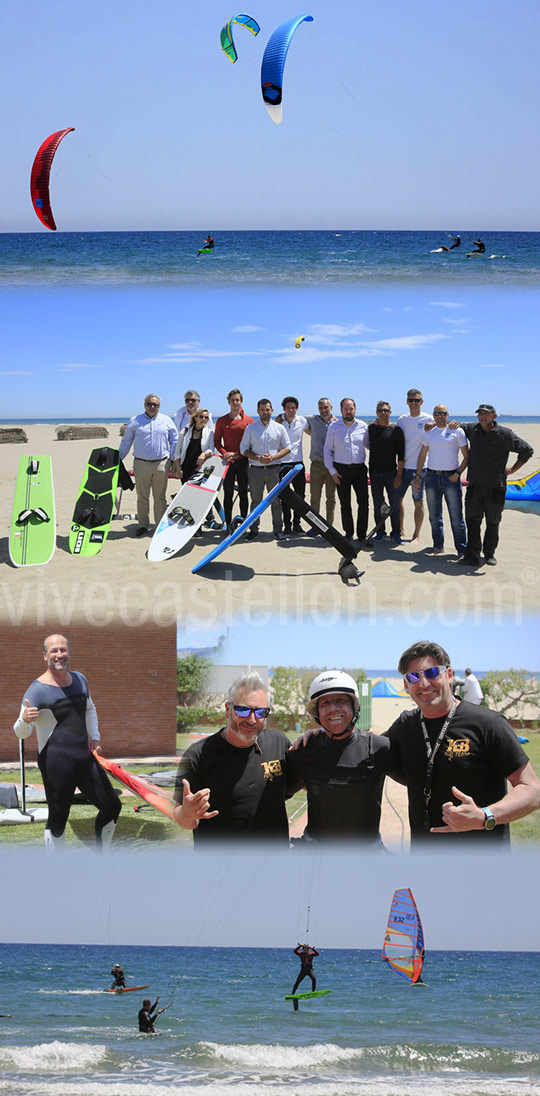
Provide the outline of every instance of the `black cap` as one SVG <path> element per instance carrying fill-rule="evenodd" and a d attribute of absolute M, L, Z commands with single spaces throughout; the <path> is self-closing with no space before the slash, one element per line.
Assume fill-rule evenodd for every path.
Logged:
<path fill-rule="evenodd" d="M 490 404 L 486 403 L 481 403 L 477 408 L 475 413 L 482 411 L 487 411 L 496 414 L 496 410 L 494 406 Z"/>

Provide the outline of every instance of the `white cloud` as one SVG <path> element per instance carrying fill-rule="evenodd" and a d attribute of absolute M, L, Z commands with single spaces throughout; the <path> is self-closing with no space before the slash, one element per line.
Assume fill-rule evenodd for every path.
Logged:
<path fill-rule="evenodd" d="M 265 329 L 256 325 L 241 325 L 231 329 L 232 333 L 252 333 L 263 332 Z"/>
<path fill-rule="evenodd" d="M 448 339 L 449 335 L 437 334 L 430 335 L 411 335 L 378 340 L 372 343 L 363 344 L 368 346 L 375 347 L 385 350 L 413 350 L 425 348 L 441 340 Z"/>
<path fill-rule="evenodd" d="M 429 304 L 434 307 L 451 308 L 462 308 L 464 305 L 458 302 L 446 301 L 434 301 Z"/>
<path fill-rule="evenodd" d="M 319 340 L 334 338 L 349 337 L 370 332 L 374 330 L 361 323 L 348 325 L 340 324 L 317 324 L 309 325 L 307 329 L 311 338 Z"/>
<path fill-rule="evenodd" d="M 56 366 L 55 369 L 61 371 L 66 371 L 82 369 L 100 369 L 104 368 L 103 364 L 91 363 L 61 363 Z"/>
<path fill-rule="evenodd" d="M 14 371 L 4 371 L 0 373 L 0 375 L 5 376 L 21 376 L 36 375 L 36 371 L 12 370 Z"/>
<path fill-rule="evenodd" d="M 469 324 L 473 322 L 471 317 L 463 317 L 457 318 L 454 316 L 452 317 L 442 317 L 440 322 L 447 324 Z"/>

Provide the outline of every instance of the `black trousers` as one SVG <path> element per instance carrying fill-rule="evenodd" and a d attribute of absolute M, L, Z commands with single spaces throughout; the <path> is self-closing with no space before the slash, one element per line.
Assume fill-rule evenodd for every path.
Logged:
<path fill-rule="evenodd" d="M 474 485 L 468 485 L 465 502 L 465 518 L 467 529 L 467 553 L 473 556 L 480 556 L 482 550 L 486 558 L 492 557 L 495 553 L 499 539 L 499 527 L 505 503 L 505 488 L 497 488 Z M 481 525 L 484 518 L 486 524 L 482 542 Z"/>
<path fill-rule="evenodd" d="M 232 517 L 233 497 L 235 481 L 238 486 L 239 501 L 240 507 L 240 514 L 242 518 L 247 517 L 249 505 L 248 492 L 248 462 L 247 458 L 243 457 L 239 460 L 231 463 L 224 480 L 223 487 L 224 495 L 223 504 L 226 526 L 230 525 Z"/>
<path fill-rule="evenodd" d="M 341 481 L 337 488 L 341 511 L 342 524 L 346 537 L 351 540 L 354 536 L 354 522 L 351 504 L 351 489 L 354 490 L 358 506 L 356 527 L 357 531 L 356 535 L 359 540 L 364 540 L 367 534 L 368 512 L 368 486 L 367 469 L 365 464 L 342 464 L 334 462 L 336 470 L 341 477 Z"/>

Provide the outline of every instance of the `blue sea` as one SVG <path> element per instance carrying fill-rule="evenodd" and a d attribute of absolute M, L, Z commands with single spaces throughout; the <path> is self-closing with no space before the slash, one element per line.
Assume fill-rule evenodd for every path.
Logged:
<path fill-rule="evenodd" d="M 540 1047 L 538 1039 L 538 1004 L 540 985 L 539 953 L 430 952 L 424 967 L 425 987 L 413 987 L 383 965 L 378 951 L 325 950 L 316 961 L 318 988 L 332 989 L 331 996 L 301 1003 L 297 1014 L 284 999 L 296 977 L 298 962 L 292 952 L 279 949 L 132 947 L 15 945 L 0 945 L 3 1016 L 0 1020 L 0 1094 L 15 1096 L 162 1096 L 181 1091 L 184 1096 L 255 1096 L 262 1091 L 273 1096 L 442 1096 L 531 1096 L 540 1089 Z M 158 1037 L 138 1035 L 137 1014 L 144 996 L 160 994 L 160 1006 L 170 1006 L 157 1021 Z M 113 961 L 123 964 L 129 986 L 150 983 L 148 991 L 106 996 Z"/>
<path fill-rule="evenodd" d="M 310 285 L 376 282 L 477 285 L 540 285 L 540 232 L 463 231 L 461 247 L 451 252 L 438 252 L 434 249 L 452 244 L 446 230 L 422 231 L 222 231 L 212 229 L 216 244 L 212 253 L 196 256 L 207 230 L 199 232 L 48 232 L 0 234 L 0 286 L 15 288 L 43 285 L 50 287 L 72 285 L 113 286 L 135 284 L 153 285 L 254 283 Z M 486 254 L 467 257 L 479 235 L 485 241 Z"/>

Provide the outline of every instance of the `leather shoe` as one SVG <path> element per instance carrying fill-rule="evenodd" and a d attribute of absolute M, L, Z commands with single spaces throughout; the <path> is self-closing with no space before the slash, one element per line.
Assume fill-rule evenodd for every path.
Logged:
<path fill-rule="evenodd" d="M 149 531 L 147 527 L 139 527 L 137 531 L 136 532 L 136 537 L 141 537 L 147 534 L 148 534 Z"/>
<path fill-rule="evenodd" d="M 478 566 L 480 562 L 479 557 L 467 554 L 458 560 L 458 564 L 464 566 Z"/>
<path fill-rule="evenodd" d="M 252 527 L 247 533 L 245 537 L 246 540 L 249 541 L 253 540 L 258 537 L 259 531 L 257 527 Z"/>
<path fill-rule="evenodd" d="M 488 557 L 485 557 L 485 561 L 486 565 L 491 566 L 496 566 L 497 562 L 496 557 L 492 556 Z"/>

